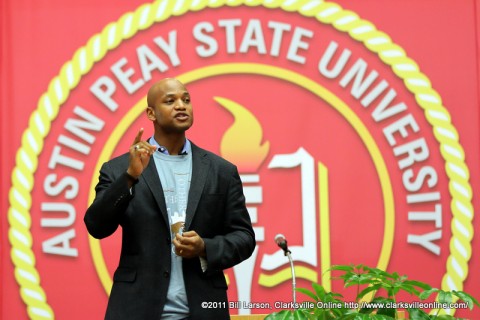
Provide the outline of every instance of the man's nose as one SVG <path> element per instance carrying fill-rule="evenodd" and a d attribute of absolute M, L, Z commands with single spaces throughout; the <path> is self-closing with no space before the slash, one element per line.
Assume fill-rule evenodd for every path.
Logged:
<path fill-rule="evenodd" d="M 183 109 L 187 108 L 184 106 L 186 105 L 184 101 L 183 100 L 179 100 L 175 105 L 175 109 Z"/>

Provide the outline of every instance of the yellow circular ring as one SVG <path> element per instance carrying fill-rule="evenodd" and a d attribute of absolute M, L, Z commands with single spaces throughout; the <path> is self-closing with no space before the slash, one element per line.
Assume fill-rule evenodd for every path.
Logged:
<path fill-rule="evenodd" d="M 364 44 L 367 49 L 377 54 L 384 63 L 392 68 L 393 72 L 404 81 L 406 87 L 415 97 L 418 104 L 425 112 L 426 119 L 432 126 L 435 137 L 439 144 L 445 163 L 445 169 L 450 182 L 451 206 L 453 216 L 451 221 L 452 235 L 450 242 L 450 253 L 446 265 L 446 272 L 442 281 L 442 290 L 463 290 L 463 281 L 468 277 L 468 262 L 471 258 L 472 250 L 474 208 L 472 202 L 473 192 L 469 181 L 470 175 L 463 148 L 460 144 L 457 132 L 451 121 L 449 113 L 443 105 L 439 94 L 433 89 L 429 80 L 419 69 L 417 64 L 396 44 L 384 33 L 377 30 L 371 22 L 361 19 L 353 12 L 341 8 L 338 4 L 316 0 L 271 1 L 253 0 L 212 0 L 186 1 L 179 4 L 174 0 L 162 0 L 142 5 L 133 12 L 126 13 L 116 22 L 108 24 L 100 34 L 96 34 L 82 47 L 77 50 L 72 59 L 64 64 L 58 76 L 52 79 L 47 91 L 39 98 L 37 109 L 31 114 L 29 124 L 22 137 L 22 144 L 17 153 L 15 167 L 12 171 L 12 186 L 9 193 L 9 241 L 12 247 L 11 259 L 15 267 L 15 278 L 19 285 L 22 299 L 26 305 L 28 314 L 31 319 L 54 319 L 54 313 L 40 284 L 40 278 L 35 266 L 35 257 L 32 249 L 31 218 L 30 214 L 31 202 L 31 192 L 34 182 L 33 176 L 37 169 L 38 157 L 42 150 L 44 138 L 48 135 L 51 122 L 57 117 L 60 107 L 69 95 L 71 90 L 77 86 L 81 77 L 90 71 L 94 63 L 100 61 L 111 50 L 116 48 L 122 41 L 131 37 L 137 32 L 148 28 L 155 23 L 161 22 L 173 16 L 180 16 L 187 12 L 224 6 L 261 6 L 271 9 L 279 8 L 289 12 L 297 12 L 303 16 L 316 19 L 321 23 L 331 25 L 339 31 L 347 33 L 354 39 Z M 456 310 L 450 309 L 448 313 L 452 315 Z"/>

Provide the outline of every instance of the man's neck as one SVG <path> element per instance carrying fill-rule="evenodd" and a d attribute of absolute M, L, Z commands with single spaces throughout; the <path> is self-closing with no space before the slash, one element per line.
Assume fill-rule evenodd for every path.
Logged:
<path fill-rule="evenodd" d="M 185 144 L 186 140 L 185 134 L 177 134 L 163 135 L 155 134 L 154 137 L 158 144 L 166 148 L 167 149 L 169 154 L 172 155 L 179 155 L 183 148 Z"/>

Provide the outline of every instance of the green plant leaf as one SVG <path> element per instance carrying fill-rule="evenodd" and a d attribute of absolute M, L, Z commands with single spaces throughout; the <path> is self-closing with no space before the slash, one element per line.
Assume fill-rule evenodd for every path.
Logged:
<path fill-rule="evenodd" d="M 404 282 L 399 284 L 398 289 L 400 289 L 409 293 L 416 296 L 419 296 L 420 292 L 412 285 L 408 284 Z"/>
<path fill-rule="evenodd" d="M 424 290 L 428 290 L 432 288 L 430 285 L 424 282 L 413 280 L 406 280 L 402 283 L 414 286 L 420 288 Z"/>
<path fill-rule="evenodd" d="M 297 291 L 306 295 L 313 299 L 315 301 L 319 301 L 319 297 L 316 295 L 311 291 L 307 289 L 303 288 L 296 288 L 296 292 Z"/>
<path fill-rule="evenodd" d="M 338 319 L 345 320 L 368 320 L 370 319 L 369 315 L 363 314 L 362 314 L 355 312 L 356 313 L 351 313 L 343 316 L 340 318 Z"/>
<path fill-rule="evenodd" d="M 319 299 L 319 300 L 323 300 L 325 297 L 326 292 L 324 287 L 322 286 L 317 283 L 312 283 L 313 290 L 315 290 L 315 293 Z"/>
<path fill-rule="evenodd" d="M 351 274 L 353 275 L 349 275 L 349 277 L 344 279 L 345 283 L 344 287 L 349 287 L 354 285 L 369 284 L 376 281 L 374 275 L 370 274 Z"/>
<path fill-rule="evenodd" d="M 383 270 L 376 268 L 368 268 L 369 273 L 374 275 L 379 278 L 390 279 L 396 280 L 397 279 L 400 277 L 397 272 L 391 273 L 389 273 Z"/>
<path fill-rule="evenodd" d="M 293 320 L 307 320 L 308 318 L 308 312 L 307 312 L 303 309 L 298 309 L 293 312 Z"/>
<path fill-rule="evenodd" d="M 327 309 L 317 308 L 319 309 L 315 309 L 313 315 L 309 315 L 310 319 L 315 320 L 324 320 L 341 319 L 344 312 L 340 312 L 340 310 L 336 309 Z"/>
<path fill-rule="evenodd" d="M 273 313 L 268 315 L 265 319 L 266 320 L 293 320 L 293 316 L 291 311 L 289 310 L 281 310 L 283 311 Z"/>
<path fill-rule="evenodd" d="M 375 297 L 371 300 L 370 305 L 360 305 L 360 309 L 355 305 L 346 305 L 342 295 L 337 292 L 328 292 L 320 284 L 312 283 L 313 290 L 299 288 L 295 289 L 317 302 L 311 309 L 285 310 L 267 316 L 266 320 L 367 320 L 392 320 L 397 312 L 394 308 L 386 308 L 387 303 L 394 302 L 398 292 L 403 291 L 424 300 L 436 292 L 436 300 L 442 304 L 447 304 L 453 301 L 454 296 L 468 305 L 471 310 L 475 305 L 480 306 L 479 301 L 469 294 L 461 291 L 445 291 L 435 288 L 424 282 L 408 279 L 407 275 L 401 275 L 397 272 L 389 273 L 377 268 L 372 268 L 361 264 L 357 265 L 335 265 L 328 269 L 333 280 L 341 280 L 345 288 L 356 287 L 356 301 L 363 299 L 369 294 L 375 292 Z M 451 320 L 456 318 L 448 315 L 430 315 L 420 309 L 410 307 L 407 311 L 411 320 L 428 320 L 432 319 L 441 320 Z M 320 307 L 319 303 L 323 303 Z"/>
<path fill-rule="evenodd" d="M 395 284 L 390 288 L 385 288 L 388 292 L 389 297 L 393 297 L 397 295 L 397 293 L 401 290 L 399 289 L 403 289 L 401 285 L 402 284 L 395 285 Z"/>
<path fill-rule="evenodd" d="M 376 314 L 372 316 L 371 319 L 380 320 L 395 320 L 395 317 L 390 316 L 381 314 Z"/>
<path fill-rule="evenodd" d="M 430 316 L 424 311 L 416 308 L 408 308 L 407 310 L 409 315 L 409 319 L 420 320 L 430 320 Z"/>
<path fill-rule="evenodd" d="M 357 301 L 362 298 L 367 294 L 373 291 L 375 291 L 381 288 L 382 287 L 381 284 L 377 284 L 373 285 L 364 289 L 360 292 L 359 293 L 356 298 Z"/>
<path fill-rule="evenodd" d="M 458 291 L 454 290 L 451 292 L 460 299 L 467 303 L 469 307 L 470 310 L 472 310 L 474 306 L 475 305 L 480 306 L 480 304 L 478 300 L 476 299 L 471 295 L 462 291 Z"/>
<path fill-rule="evenodd" d="M 443 314 L 441 315 L 440 315 L 434 318 L 436 320 L 457 320 L 460 319 L 453 316 L 444 314 Z"/>
<path fill-rule="evenodd" d="M 354 270 L 354 266 L 350 265 L 332 265 L 327 271 L 341 270 L 342 271 L 352 271 Z"/>
<path fill-rule="evenodd" d="M 395 318 L 395 309 L 393 308 L 382 308 L 377 310 L 379 311 L 375 314 L 385 316 L 389 318 Z"/>
<path fill-rule="evenodd" d="M 424 300 L 428 298 L 431 294 L 439 291 L 439 289 L 435 288 L 432 288 L 428 289 L 419 294 L 418 298 L 419 297 L 422 300 Z"/>
<path fill-rule="evenodd" d="M 452 303 L 453 297 L 452 292 L 440 290 L 438 293 L 438 302 L 441 303 L 445 303 L 449 304 Z"/>

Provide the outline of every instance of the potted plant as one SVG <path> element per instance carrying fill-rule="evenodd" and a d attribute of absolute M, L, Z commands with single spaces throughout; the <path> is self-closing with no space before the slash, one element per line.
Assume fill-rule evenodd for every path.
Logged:
<path fill-rule="evenodd" d="M 337 319 L 352 320 L 375 319 L 406 319 L 406 312 L 408 315 L 408 319 L 419 320 L 435 319 L 439 320 L 458 319 L 450 315 L 446 314 L 445 310 L 450 308 L 455 302 L 458 306 L 467 307 L 471 310 L 474 305 L 480 306 L 479 302 L 472 296 L 462 291 L 446 291 L 432 287 L 426 283 L 419 281 L 409 280 L 407 276 L 396 273 L 389 273 L 385 271 L 363 265 L 334 265 L 327 271 L 332 273 L 332 280 L 342 280 L 346 289 L 350 288 L 355 289 L 355 301 L 346 301 L 341 293 L 327 292 L 320 284 L 312 283 L 313 290 L 297 287 L 297 291 L 313 299 L 310 303 L 299 304 L 300 308 L 293 310 L 284 310 L 268 315 L 264 320 L 295 319 Z M 398 301 L 397 297 L 400 292 L 405 292 L 415 297 L 417 301 L 407 303 Z M 433 294 L 437 294 L 435 301 L 426 302 Z M 423 309 L 433 309 L 429 315 Z"/>

